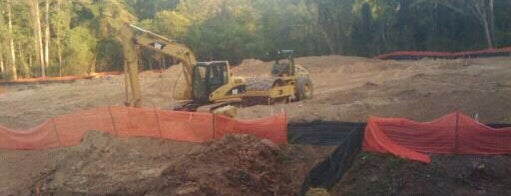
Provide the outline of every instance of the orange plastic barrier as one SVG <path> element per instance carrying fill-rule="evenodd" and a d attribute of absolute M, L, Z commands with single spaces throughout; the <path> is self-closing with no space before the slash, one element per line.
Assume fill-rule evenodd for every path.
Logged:
<path fill-rule="evenodd" d="M 463 58 L 472 57 L 497 56 L 507 55 L 511 54 L 511 47 L 506 47 L 502 48 L 497 48 L 478 50 L 473 51 L 451 52 L 446 52 L 424 51 L 397 51 L 389 53 L 379 55 L 372 57 L 378 59 L 397 59 L 420 58 L 424 57 L 441 58 L 458 58 L 465 57 Z"/>
<path fill-rule="evenodd" d="M 12 84 L 21 83 L 26 83 L 47 82 L 60 82 L 77 80 L 82 79 L 88 79 L 100 76 L 116 75 L 120 75 L 122 73 L 118 71 L 114 71 L 110 72 L 105 72 L 95 73 L 91 75 L 75 75 L 71 76 L 53 77 L 44 77 L 28 78 L 20 79 L 4 82 L 1 83 L 14 83 Z"/>
<path fill-rule="evenodd" d="M 72 81 L 82 79 L 90 79 L 95 77 L 104 76 L 116 75 L 120 75 L 124 72 L 118 71 L 111 71 L 107 72 L 100 72 L 88 75 L 74 75 L 58 77 L 44 77 L 26 78 L 8 81 L 4 82 L 0 82 L 0 84 L 3 83 L 10 83 L 14 84 L 25 83 L 48 82 L 59 82 Z M 150 71 L 156 73 L 161 73 L 165 70 L 159 69 L 154 69 L 150 70 L 146 70 L 146 71 Z"/>
<path fill-rule="evenodd" d="M 183 112 L 142 108 L 116 107 L 101 107 L 59 116 L 50 119 L 38 126 L 27 130 L 12 130 L 0 125 L 0 149 L 43 149 L 78 145 L 86 131 L 92 130 L 105 132 L 118 137 L 150 137 L 192 142 L 203 142 L 222 137 L 226 134 L 234 134 L 238 133 L 251 134 L 261 138 L 267 138 L 278 144 L 287 143 L 287 121 L 284 113 L 270 117 L 256 120 L 238 120 L 208 113 L 188 112 Z"/>
<path fill-rule="evenodd" d="M 220 138 L 228 134 L 240 133 L 245 134 L 251 134 L 256 136 L 260 138 L 267 138 L 278 144 L 287 143 L 287 131 L 274 131 L 277 130 L 287 130 L 287 122 L 286 115 L 277 115 L 272 118 L 261 119 L 253 120 L 237 121 L 227 117 L 220 115 L 215 115 L 214 122 L 215 130 L 216 130 L 214 138 Z"/>
<path fill-rule="evenodd" d="M 501 154 L 507 154 L 511 153 L 511 128 L 502 128 L 498 129 L 492 128 L 478 122 L 463 114 L 458 112 L 449 114 L 430 122 L 421 123 L 399 118 L 386 118 L 370 117 L 365 130 L 363 145 L 363 150 L 385 153 L 390 153 L 403 158 L 429 163 L 432 160 L 425 153 L 456 154 L 478 154 L 482 155 Z"/>

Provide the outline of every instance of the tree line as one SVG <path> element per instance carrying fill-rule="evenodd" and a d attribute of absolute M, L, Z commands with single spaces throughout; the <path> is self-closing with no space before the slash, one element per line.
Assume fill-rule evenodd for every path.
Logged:
<path fill-rule="evenodd" d="M 266 51 L 281 49 L 294 49 L 299 56 L 338 54 L 345 55 L 371 56 L 396 50 L 417 50 L 456 51 L 511 46 L 511 1 L 507 0 L 277 0 L 93 0 L 0 0 L 0 79 L 13 79 L 46 76 L 61 76 L 122 69 L 123 57 L 119 36 L 122 32 L 120 25 L 129 22 L 189 45 L 200 60 L 218 60 L 227 59 L 235 64 L 246 58 L 263 58 Z M 143 50 L 141 64 L 147 68 L 161 68 L 172 62 L 171 58 Z"/>

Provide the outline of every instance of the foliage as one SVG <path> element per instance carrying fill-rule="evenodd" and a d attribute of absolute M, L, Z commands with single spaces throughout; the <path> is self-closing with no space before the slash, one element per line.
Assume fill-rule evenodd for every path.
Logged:
<path fill-rule="evenodd" d="M 64 56 L 67 60 L 64 67 L 63 72 L 65 74 L 75 75 L 89 72 L 93 63 L 95 57 L 94 50 L 96 47 L 96 39 L 93 35 L 88 29 L 84 27 L 79 26 L 70 30 L 69 34 L 66 38 L 65 42 L 66 50 Z"/>

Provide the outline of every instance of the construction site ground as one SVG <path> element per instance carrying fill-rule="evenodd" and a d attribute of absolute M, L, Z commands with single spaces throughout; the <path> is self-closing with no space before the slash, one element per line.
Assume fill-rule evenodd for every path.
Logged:
<path fill-rule="evenodd" d="M 57 195 L 104 194 L 133 195 L 293 195 L 299 190 L 304 176 L 313 165 L 321 160 L 333 150 L 335 146 L 318 146 L 291 144 L 278 148 L 268 142 L 248 136 L 227 137 L 221 140 L 202 144 L 158 140 L 145 138 L 120 139 L 90 131 L 79 146 L 51 150 L 27 151 L 0 150 L 0 195 L 26 195 L 42 193 Z M 402 117 L 420 121 L 428 121 L 454 111 L 460 111 L 477 118 L 483 123 L 511 123 L 511 79 L 511 57 L 448 60 L 430 59 L 415 61 L 386 61 L 357 57 L 336 56 L 300 57 L 296 62 L 310 71 L 314 89 L 314 99 L 287 104 L 255 106 L 239 109 L 239 118 L 246 119 L 262 117 L 283 111 L 287 112 L 290 122 L 334 121 L 365 122 L 369 116 Z M 506 155 L 498 156 L 461 156 L 435 155 L 431 165 L 402 160 L 388 155 L 363 153 L 358 155 L 352 168 L 340 182 L 331 190 L 332 195 L 409 195 L 419 193 L 431 195 L 510 195 L 508 188 L 511 184 L 511 157 Z M 122 105 L 125 97 L 123 75 L 64 83 L 0 86 L 0 124 L 9 128 L 26 129 L 37 125 L 51 117 L 93 107 L 109 105 Z M 184 81 L 180 80 L 180 66 L 173 66 L 162 73 L 146 72 L 141 74 L 143 101 L 145 107 L 165 108 L 173 102 L 172 94 L 182 89 Z M 252 59 L 245 61 L 234 70 L 235 75 L 255 77 L 269 75 L 271 63 Z"/>

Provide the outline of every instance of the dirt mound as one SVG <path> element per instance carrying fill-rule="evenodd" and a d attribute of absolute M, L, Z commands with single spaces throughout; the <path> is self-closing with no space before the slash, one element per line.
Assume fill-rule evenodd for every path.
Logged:
<path fill-rule="evenodd" d="M 33 182 L 30 188 L 22 187 L 17 188 L 34 193 L 39 192 L 45 195 L 80 195 L 84 194 L 99 195 L 115 194 L 122 195 L 138 194 L 140 190 L 145 189 L 153 179 L 157 179 L 161 175 L 162 171 L 170 165 L 181 163 L 187 155 L 201 149 L 201 145 L 192 143 L 178 142 L 146 138 L 140 138 L 120 139 L 104 133 L 98 132 L 88 132 L 84 137 L 80 145 L 68 148 L 59 149 L 58 156 L 51 156 L 53 152 L 42 151 L 38 153 L 48 153 L 54 163 L 50 164 L 40 171 L 31 171 L 39 174 L 31 178 Z M 29 170 L 32 168 L 25 168 L 23 169 Z"/>
<path fill-rule="evenodd" d="M 432 156 L 432 164 L 426 164 L 405 160 L 381 154 L 363 153 L 357 157 L 353 166 L 342 180 L 331 192 L 332 195 L 511 195 L 511 190 L 508 188 L 511 183 L 511 156 L 484 156 L 462 155 L 451 156 L 445 155 L 436 155 Z"/>
<path fill-rule="evenodd" d="M 1 174 L 1 179 L 7 179 L 18 184 L 10 184 L 0 190 L 1 195 L 33 195 L 39 193 L 43 195 L 294 195 L 299 189 L 305 175 L 315 163 L 330 153 L 334 147 L 319 147 L 292 145 L 280 147 L 267 140 L 247 135 L 233 135 L 227 136 L 220 140 L 202 144 L 178 142 L 145 138 L 137 138 L 121 139 L 99 132 L 88 132 L 80 145 L 68 148 L 43 151 L 27 151 L 27 156 L 38 155 L 31 163 L 0 165 L 0 171 L 9 171 Z M 9 162 L 18 162 L 27 157 L 15 156 L 21 160 L 9 160 Z M 40 168 L 35 167 L 39 162 L 43 163 Z M 0 152 L 2 158 L 5 152 Z M 20 170 L 24 172 L 15 172 Z"/>
<path fill-rule="evenodd" d="M 345 71 L 351 73 L 366 72 L 383 69 L 389 65 L 395 65 L 395 61 L 382 61 L 360 57 L 355 57 L 335 55 L 329 56 L 320 56 L 300 57 L 295 59 L 296 63 L 308 69 L 310 73 L 336 73 Z M 255 59 L 248 59 L 243 61 L 240 65 L 235 67 L 235 74 L 241 76 L 261 76 L 270 75 L 273 61 L 266 62 Z"/>
<path fill-rule="evenodd" d="M 255 77 L 260 76 L 269 76 L 271 73 L 271 66 L 274 62 L 266 62 L 256 59 L 248 59 L 243 61 L 240 65 L 233 67 L 233 72 L 235 76 Z"/>
<path fill-rule="evenodd" d="M 297 188 L 290 186 L 291 177 L 287 174 L 282 162 L 279 158 L 280 151 L 274 145 L 266 143 L 252 136 L 244 135 L 225 136 L 222 140 L 208 144 L 203 150 L 196 154 L 189 156 L 182 164 L 170 166 L 163 172 L 158 186 L 156 190 L 156 194 L 179 195 L 293 195 Z"/>
<path fill-rule="evenodd" d="M 252 66 L 256 66 L 268 63 L 269 62 L 265 62 L 258 59 L 246 59 L 242 61 L 239 66 L 239 67 L 243 66 L 241 67 Z"/>
<path fill-rule="evenodd" d="M 177 95 L 184 92 L 185 88 L 187 88 L 185 79 L 183 75 L 182 65 L 178 64 L 172 66 L 160 73 L 144 72 L 141 80 L 143 84 L 143 88 L 142 92 L 143 96 L 143 103 L 147 106 L 153 106 L 153 104 L 160 106 L 163 104 L 167 106 L 173 101 L 175 93 Z"/>

